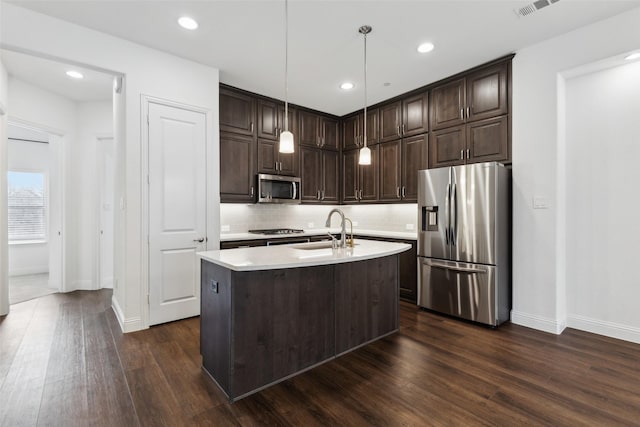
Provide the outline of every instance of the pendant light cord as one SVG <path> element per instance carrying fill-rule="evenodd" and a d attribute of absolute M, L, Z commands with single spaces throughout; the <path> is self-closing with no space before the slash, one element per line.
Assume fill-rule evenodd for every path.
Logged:
<path fill-rule="evenodd" d="M 288 0 L 285 0 L 285 112 L 284 125 L 285 131 L 289 131 L 288 124 Z"/>
<path fill-rule="evenodd" d="M 363 125 L 364 131 L 364 147 L 367 147 L 367 34 L 365 31 L 364 36 L 364 102 L 364 121 Z"/>

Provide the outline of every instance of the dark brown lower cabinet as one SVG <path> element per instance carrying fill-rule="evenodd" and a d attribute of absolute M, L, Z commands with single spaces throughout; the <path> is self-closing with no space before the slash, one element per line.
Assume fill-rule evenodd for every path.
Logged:
<path fill-rule="evenodd" d="M 350 263 L 285 269 L 237 272 L 203 260 L 201 267 L 201 350 L 203 367 L 232 402 L 371 341 L 398 330 L 398 254 L 385 257 Z"/>

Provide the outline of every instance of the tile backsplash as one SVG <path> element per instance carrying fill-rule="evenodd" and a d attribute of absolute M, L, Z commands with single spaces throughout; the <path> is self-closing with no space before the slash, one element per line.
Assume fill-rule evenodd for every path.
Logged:
<path fill-rule="evenodd" d="M 327 216 L 331 209 L 337 207 L 343 211 L 345 215 L 354 221 L 354 229 L 362 229 L 388 231 L 414 231 L 417 223 L 417 204 L 346 205 L 339 206 L 323 205 L 298 205 L 226 204 L 222 203 L 220 207 L 220 221 L 222 233 L 243 233 L 250 229 L 283 228 L 298 228 L 306 230 L 315 229 L 324 229 Z M 338 228 L 338 220 L 333 217 L 332 226 Z"/>

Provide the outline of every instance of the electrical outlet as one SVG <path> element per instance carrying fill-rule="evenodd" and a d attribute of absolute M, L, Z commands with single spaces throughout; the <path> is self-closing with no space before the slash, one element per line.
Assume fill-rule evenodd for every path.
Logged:
<path fill-rule="evenodd" d="M 221 232 L 229 232 L 230 230 L 230 226 L 228 225 L 221 225 Z"/>
<path fill-rule="evenodd" d="M 534 197 L 533 200 L 533 208 L 536 209 L 548 209 L 549 207 L 549 202 L 547 198 L 545 197 Z"/>
<path fill-rule="evenodd" d="M 307 228 L 312 229 L 316 226 L 315 225 L 313 222 L 309 222 L 308 224 L 307 222 Z"/>
<path fill-rule="evenodd" d="M 414 228 L 414 224 L 410 223 L 407 223 L 406 226 L 406 230 L 413 231 L 415 227 Z"/>
<path fill-rule="evenodd" d="M 218 282 L 214 280 L 211 280 L 210 283 L 210 287 L 212 292 L 214 293 L 218 293 Z"/>

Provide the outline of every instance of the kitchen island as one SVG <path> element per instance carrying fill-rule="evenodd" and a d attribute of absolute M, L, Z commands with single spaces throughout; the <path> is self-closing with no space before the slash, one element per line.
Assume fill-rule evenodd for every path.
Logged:
<path fill-rule="evenodd" d="M 407 244 L 365 240 L 358 239 L 354 247 L 332 249 L 329 241 L 267 247 L 241 248 L 198 253 L 201 259 L 201 349 L 203 368 L 233 402 L 398 330 L 398 310 L 399 254 L 411 247 Z"/>

